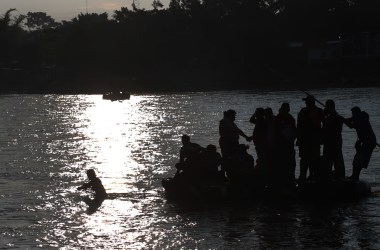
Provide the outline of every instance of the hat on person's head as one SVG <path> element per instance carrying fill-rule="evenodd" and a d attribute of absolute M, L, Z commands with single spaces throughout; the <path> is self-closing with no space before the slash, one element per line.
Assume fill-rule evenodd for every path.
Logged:
<path fill-rule="evenodd" d="M 305 101 L 315 101 L 315 97 L 312 95 L 307 95 L 306 97 L 301 100 Z"/>
<path fill-rule="evenodd" d="M 326 102 L 326 106 L 325 104 L 326 107 L 330 107 L 335 109 L 335 103 L 332 99 L 328 99 Z"/>

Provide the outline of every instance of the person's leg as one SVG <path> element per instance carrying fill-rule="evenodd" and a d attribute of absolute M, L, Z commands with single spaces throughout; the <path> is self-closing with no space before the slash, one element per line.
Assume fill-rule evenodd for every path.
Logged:
<path fill-rule="evenodd" d="M 345 166 L 343 156 L 341 148 L 337 153 L 334 159 L 334 166 L 335 170 L 336 178 L 340 179 L 341 178 L 345 178 Z"/>
<path fill-rule="evenodd" d="M 308 168 L 307 161 L 303 158 L 301 158 L 300 161 L 300 171 L 299 180 L 306 180 Z"/>
<path fill-rule="evenodd" d="M 317 178 L 318 173 L 317 172 L 321 170 L 317 168 L 320 168 L 321 161 L 320 150 L 320 145 L 318 144 L 314 144 L 311 149 L 310 151 L 309 164 L 310 174 L 310 178 L 313 179 Z"/>
<path fill-rule="evenodd" d="M 351 179 L 355 180 L 359 180 L 359 177 L 361 170 L 362 167 L 361 166 L 363 161 L 362 158 L 361 160 L 362 156 L 360 151 L 357 151 L 354 157 L 353 161 L 353 165 L 352 174 L 350 178 Z"/>

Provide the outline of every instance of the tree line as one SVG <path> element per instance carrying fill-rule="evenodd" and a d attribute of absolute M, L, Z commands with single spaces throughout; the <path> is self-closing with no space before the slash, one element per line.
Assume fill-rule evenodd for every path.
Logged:
<path fill-rule="evenodd" d="M 4 84 L 0 88 L 0 92 L 11 91 L 45 93 L 97 93 L 117 89 L 137 91 L 152 90 L 185 90 L 247 88 L 257 88 L 267 86 L 286 87 L 292 83 L 296 85 L 309 84 L 338 83 L 343 77 L 358 77 L 368 75 L 368 69 L 377 66 L 379 60 L 374 59 L 356 64 L 338 61 L 313 64 L 307 63 L 304 50 L 298 51 L 293 49 L 288 45 L 294 42 L 305 44 L 320 44 L 324 41 L 333 41 L 363 32 L 380 32 L 380 3 L 374 0 L 171 0 L 167 8 L 158 0 L 153 0 L 151 10 L 141 9 L 134 5 L 129 8 L 123 7 L 110 16 L 106 13 L 98 14 L 81 14 L 68 21 L 57 22 L 45 12 L 30 12 L 25 15 L 17 13 L 15 9 L 7 10 L 0 18 L 0 76 Z M 353 68 L 357 69 L 357 75 L 353 75 Z"/>

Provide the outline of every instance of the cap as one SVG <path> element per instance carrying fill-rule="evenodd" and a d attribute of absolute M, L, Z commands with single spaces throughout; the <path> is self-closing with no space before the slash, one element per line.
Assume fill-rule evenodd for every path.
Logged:
<path fill-rule="evenodd" d="M 311 101 L 315 101 L 315 97 L 312 95 L 307 95 L 306 97 L 301 100 L 305 101 L 310 100 Z"/>

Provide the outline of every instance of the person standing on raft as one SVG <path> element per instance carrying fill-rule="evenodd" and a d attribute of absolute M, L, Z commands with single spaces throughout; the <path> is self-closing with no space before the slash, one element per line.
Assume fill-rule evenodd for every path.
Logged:
<path fill-rule="evenodd" d="M 306 180 L 307 170 L 310 172 L 309 177 L 311 179 L 316 179 L 317 166 L 320 161 L 320 151 L 322 128 L 323 110 L 315 105 L 315 97 L 311 95 L 306 96 L 308 97 L 302 99 L 305 101 L 306 107 L 302 108 L 299 113 L 297 119 L 297 145 L 299 146 L 300 166 L 300 173 L 299 180 Z"/>
<path fill-rule="evenodd" d="M 219 143 L 221 150 L 223 160 L 228 160 L 238 152 L 239 142 L 239 136 L 243 137 L 248 141 L 250 141 L 250 137 L 249 137 L 240 129 L 238 127 L 235 123 L 236 113 L 234 110 L 230 109 L 231 110 L 224 111 L 224 115 L 222 120 L 220 120 L 219 125 L 219 134 L 220 136 Z"/>
<path fill-rule="evenodd" d="M 342 150 L 342 132 L 343 122 L 344 118 L 337 114 L 335 107 L 335 102 L 331 99 L 326 101 L 325 105 L 322 132 L 323 130 L 323 156 L 326 161 L 327 166 L 330 173 L 334 165 L 334 178 L 339 179 L 345 178 L 345 168 Z"/>

